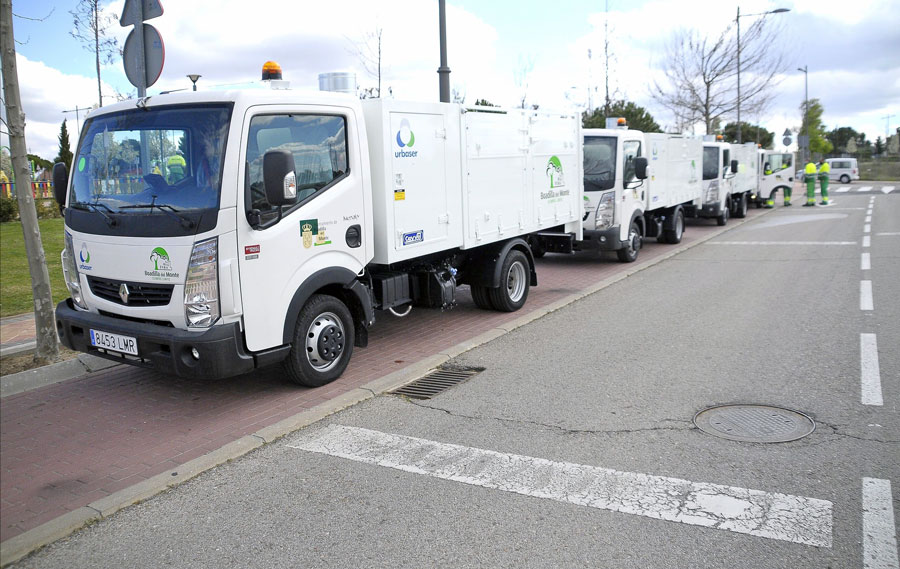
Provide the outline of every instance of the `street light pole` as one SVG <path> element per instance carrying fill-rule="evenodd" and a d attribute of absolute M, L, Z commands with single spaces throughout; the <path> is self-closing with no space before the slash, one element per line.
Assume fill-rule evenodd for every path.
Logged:
<path fill-rule="evenodd" d="M 737 111 L 737 143 L 742 144 L 741 109 L 741 95 L 740 80 L 741 64 L 740 60 L 741 52 L 740 29 L 740 18 L 742 17 L 740 13 L 740 8 L 738 5 L 736 18 L 737 34 L 737 99 L 736 103 Z M 787 12 L 791 9 L 783 8 L 779 8 L 774 10 L 753 14 L 745 14 L 744 17 L 753 16 L 763 16 L 769 14 L 774 14 Z"/>
<path fill-rule="evenodd" d="M 89 107 L 80 108 L 77 104 L 76 108 L 71 110 L 65 110 L 61 113 L 65 113 L 76 112 L 76 134 L 80 132 L 79 111 L 84 110 L 88 110 L 91 108 Z"/>
<path fill-rule="evenodd" d="M 808 157 L 809 151 L 810 142 L 809 137 L 809 117 L 808 113 L 809 111 L 808 88 L 808 65 L 806 65 L 802 68 L 798 68 L 798 71 L 804 72 L 805 76 L 805 101 L 804 124 L 804 132 L 806 140 L 806 153 Z"/>

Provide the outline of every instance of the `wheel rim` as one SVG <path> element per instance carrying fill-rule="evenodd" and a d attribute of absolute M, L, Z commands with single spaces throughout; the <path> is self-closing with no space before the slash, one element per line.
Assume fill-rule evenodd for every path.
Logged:
<path fill-rule="evenodd" d="M 345 334 L 343 326 L 339 317 L 330 311 L 321 314 L 312 322 L 307 331 L 305 341 L 306 355 L 311 367 L 320 372 L 325 372 L 336 366 L 344 351 L 345 343 Z"/>
<path fill-rule="evenodd" d="M 525 268 L 521 262 L 517 261 L 510 266 L 507 276 L 507 293 L 510 300 L 515 303 L 520 301 L 524 295 L 526 288 L 526 273 Z"/>
<path fill-rule="evenodd" d="M 629 241 L 628 250 L 629 256 L 633 256 L 639 250 L 640 246 L 640 236 L 638 231 L 633 225 L 629 234 Z"/>

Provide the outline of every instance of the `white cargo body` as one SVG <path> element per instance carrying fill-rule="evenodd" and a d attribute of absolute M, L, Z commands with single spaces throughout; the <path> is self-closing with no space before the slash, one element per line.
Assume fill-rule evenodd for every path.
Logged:
<path fill-rule="evenodd" d="M 751 194 L 755 196 L 759 172 L 758 171 L 758 164 L 756 159 L 758 147 L 753 143 L 747 143 L 745 144 L 731 144 L 731 158 L 738 161 L 738 170 L 735 175 L 732 193 L 732 201 L 739 199 L 733 194 L 747 194 L 748 199 Z"/>
<path fill-rule="evenodd" d="M 651 237 L 671 243 L 680 243 L 684 228 L 684 219 L 688 208 L 697 209 L 701 203 L 701 173 L 702 149 L 700 140 L 679 135 L 665 134 L 646 134 L 640 131 L 627 129 L 624 119 L 618 121 L 618 128 L 584 129 L 584 194 L 583 237 L 572 242 L 571 237 L 562 233 L 543 232 L 531 237 L 535 252 L 569 252 L 573 250 L 615 250 L 621 262 L 635 261 L 644 238 Z"/>
<path fill-rule="evenodd" d="M 645 211 L 651 211 L 661 208 L 670 208 L 679 204 L 699 206 L 701 202 L 700 157 L 702 153 L 702 144 L 700 140 L 679 135 L 648 133 L 645 137 L 648 148 L 648 177 L 645 181 L 646 187 L 646 196 Z"/>
<path fill-rule="evenodd" d="M 465 250 L 561 224 L 567 225 L 567 231 L 579 231 L 582 211 L 581 201 L 582 153 L 578 144 L 579 116 L 519 110 L 483 112 L 452 104 L 400 102 L 388 99 L 370 99 L 362 102 L 372 166 L 372 193 L 375 231 L 373 263 L 388 265 L 454 248 Z M 412 144 L 400 146 L 411 139 Z"/>

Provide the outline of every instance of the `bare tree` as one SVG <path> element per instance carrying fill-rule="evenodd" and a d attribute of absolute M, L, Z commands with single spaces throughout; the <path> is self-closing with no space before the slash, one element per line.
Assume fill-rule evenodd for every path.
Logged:
<path fill-rule="evenodd" d="M 98 89 L 98 105 L 102 107 L 102 93 L 100 68 L 102 59 L 104 63 L 111 63 L 120 52 L 117 41 L 111 34 L 110 29 L 116 22 L 115 16 L 111 14 L 103 14 L 99 4 L 99 0 L 79 0 L 74 10 L 70 12 L 73 18 L 74 29 L 69 33 L 75 38 L 80 41 L 85 49 L 94 53 L 95 59 Z"/>
<path fill-rule="evenodd" d="M 18 208 L 23 232 L 33 291 L 36 334 L 36 348 L 33 361 L 38 364 L 46 364 L 58 358 L 58 343 L 50 283 L 32 192 L 32 178 L 27 156 L 25 133 L 25 115 L 22 107 L 18 81 L 11 0 L 0 0 L 0 66 L 2 70 L 7 122 L 13 167 L 16 175 Z"/>
<path fill-rule="evenodd" d="M 377 80 L 377 88 L 369 91 L 369 96 L 364 98 L 377 98 L 381 96 L 382 72 L 383 28 L 376 26 L 375 30 L 366 34 L 362 41 L 356 41 L 350 40 L 353 46 L 352 54 L 356 55 L 364 70 L 369 76 Z"/>
<path fill-rule="evenodd" d="M 520 103 L 519 108 L 523 109 L 527 108 L 526 104 L 529 85 L 529 77 L 535 66 L 535 60 L 533 56 L 520 54 L 518 60 L 518 66 L 514 74 L 515 85 L 520 89 Z"/>
<path fill-rule="evenodd" d="M 662 66 L 666 81 L 662 84 L 655 82 L 651 88 L 652 98 L 676 114 L 676 122 L 683 126 L 698 122 L 704 123 L 707 133 L 713 132 L 716 124 L 721 124 L 737 110 L 737 48 L 732 24 L 717 36 L 706 36 L 695 30 L 679 30 L 674 33 L 666 49 L 666 58 Z M 741 36 L 741 80 L 740 109 L 749 114 L 760 113 L 772 100 L 778 76 L 786 67 L 784 56 L 777 48 L 778 30 L 764 17 L 756 20 Z"/>

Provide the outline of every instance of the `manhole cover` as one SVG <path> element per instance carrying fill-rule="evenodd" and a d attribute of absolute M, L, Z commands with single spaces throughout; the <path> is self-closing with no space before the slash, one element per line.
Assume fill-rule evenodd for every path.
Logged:
<path fill-rule="evenodd" d="M 815 430 L 815 423 L 810 417 L 797 411 L 765 405 L 747 404 L 718 406 L 703 410 L 695 415 L 693 422 L 702 432 L 726 439 L 747 442 L 770 443 L 794 441 L 810 434 Z"/>

